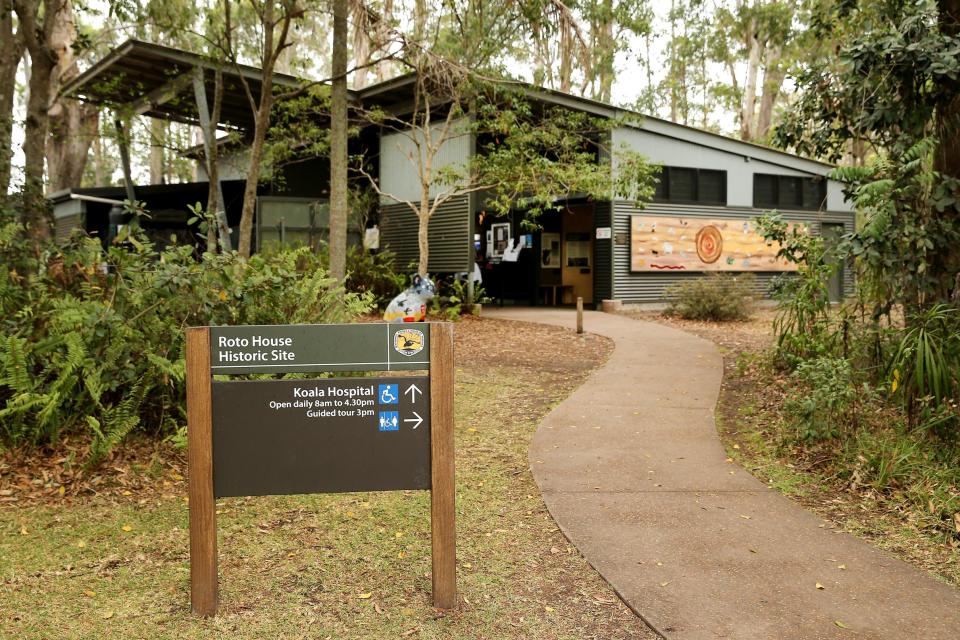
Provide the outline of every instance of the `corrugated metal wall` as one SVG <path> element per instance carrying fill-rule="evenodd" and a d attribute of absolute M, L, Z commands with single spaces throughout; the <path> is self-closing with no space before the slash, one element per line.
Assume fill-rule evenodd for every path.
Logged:
<path fill-rule="evenodd" d="M 627 244 L 613 244 L 614 298 L 628 303 L 639 302 L 657 302 L 663 300 L 665 287 L 690 279 L 703 276 L 703 272 L 675 273 L 649 273 L 645 272 L 631 273 L 630 268 L 630 219 L 632 215 L 652 215 L 711 218 L 752 219 L 761 215 L 762 211 L 750 208 L 697 206 L 650 203 L 643 210 L 637 209 L 632 202 L 613 201 L 614 235 L 627 238 Z M 788 211 L 780 211 L 786 219 L 811 223 L 812 233 L 819 233 L 821 222 L 843 223 L 845 233 L 854 231 L 854 214 L 844 212 Z M 765 295 L 772 279 L 777 273 L 756 272 L 758 292 Z M 853 295 L 853 271 L 847 266 L 843 275 L 845 295 Z"/>
<path fill-rule="evenodd" d="M 444 273 L 468 271 L 472 268 L 471 257 L 470 218 L 469 196 L 465 195 L 447 200 L 430 219 L 428 230 L 429 236 L 429 270 L 433 273 Z M 397 254 L 397 268 L 406 269 L 409 264 L 416 264 L 419 255 L 418 244 L 418 218 L 406 204 L 381 205 L 380 212 L 381 245 Z"/>
<path fill-rule="evenodd" d="M 612 237 L 608 239 L 594 239 L 594 301 L 598 306 L 602 300 L 613 298 L 613 241 Z M 594 228 L 612 227 L 612 204 L 608 201 L 594 202 Z"/>
<path fill-rule="evenodd" d="M 61 244 L 65 242 L 69 237 L 72 231 L 77 228 L 82 228 L 82 214 L 77 213 L 57 218 L 55 220 L 54 238 L 56 243 Z"/>

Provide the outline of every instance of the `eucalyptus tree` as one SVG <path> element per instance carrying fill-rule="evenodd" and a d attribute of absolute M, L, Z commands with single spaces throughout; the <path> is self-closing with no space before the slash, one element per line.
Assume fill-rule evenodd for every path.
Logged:
<path fill-rule="evenodd" d="M 243 49 L 248 47 L 260 69 L 260 90 L 256 91 L 242 73 L 238 75 L 252 113 L 254 125 L 249 146 L 249 158 L 245 180 L 244 196 L 239 231 L 238 251 L 242 257 L 249 257 L 252 249 L 253 221 L 256 205 L 257 188 L 260 180 L 265 141 L 270 124 L 272 106 L 278 98 L 273 89 L 274 75 L 279 58 L 292 42 L 292 28 L 305 17 L 306 9 L 301 0 L 250 0 L 249 7 L 256 19 L 252 26 L 254 37 L 245 41 L 239 38 L 239 25 L 233 21 L 232 0 L 224 0 L 224 51 L 228 64 L 235 66 L 240 64 Z"/>
<path fill-rule="evenodd" d="M 737 0 L 733 7 L 718 6 L 713 16 L 714 27 L 711 32 L 711 56 L 726 68 L 729 78 L 725 93 L 738 117 L 740 138 L 747 141 L 762 140 L 768 136 L 789 64 L 804 41 L 797 18 L 798 3 L 787 0 Z"/>
<path fill-rule="evenodd" d="M 346 252 L 348 201 L 347 167 L 348 161 L 347 75 L 348 5 L 341 0 L 332 0 L 333 10 L 333 31 L 330 127 L 330 179 L 329 256 L 330 276 L 341 282 L 346 274 Z"/>
<path fill-rule="evenodd" d="M 29 92 L 27 103 L 23 148 L 24 158 L 23 208 L 22 219 L 29 229 L 32 236 L 39 240 L 50 237 L 50 226 L 46 211 L 47 207 L 44 194 L 44 182 L 47 138 L 49 133 L 49 106 L 58 89 L 54 74 L 62 44 L 56 39 L 64 33 L 58 28 L 58 23 L 72 9 L 69 0 L 12 0 L 23 36 L 26 50 L 30 57 Z"/>
<path fill-rule="evenodd" d="M 24 43 L 22 31 L 18 27 L 11 0 L 0 0 L 0 201 L 6 196 L 11 178 L 12 136 L 14 121 L 14 107 L 16 92 L 16 80 L 18 68 L 24 52 Z"/>

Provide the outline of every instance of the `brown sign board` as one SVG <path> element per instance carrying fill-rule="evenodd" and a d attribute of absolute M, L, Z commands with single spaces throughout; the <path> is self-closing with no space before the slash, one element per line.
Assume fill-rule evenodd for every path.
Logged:
<path fill-rule="evenodd" d="M 212 386 L 214 491 L 216 497 L 417 489 L 430 489 L 430 414 L 429 377 L 378 377 L 261 381 L 214 382 Z"/>
<path fill-rule="evenodd" d="M 425 323 L 358 323 L 334 325 L 251 325 L 210 327 L 211 370 L 215 374 L 281 373 L 300 372 L 425 370 L 429 368 L 429 325 Z"/>
<path fill-rule="evenodd" d="M 188 328 L 186 348 L 191 588 L 192 611 L 200 616 L 215 616 L 219 598 L 217 561 L 216 499 L 222 497 L 375 490 L 430 489 L 433 602 L 437 608 L 450 609 L 456 605 L 454 451 L 453 439 L 453 332 L 450 323 L 365 324 L 210 327 Z M 234 374 L 358 371 L 417 371 L 428 371 L 430 376 L 401 374 L 390 377 L 368 377 L 227 381 L 221 377 Z"/>

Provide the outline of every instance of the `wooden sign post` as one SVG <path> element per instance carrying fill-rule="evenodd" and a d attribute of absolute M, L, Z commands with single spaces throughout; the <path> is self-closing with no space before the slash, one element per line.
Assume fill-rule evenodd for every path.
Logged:
<path fill-rule="evenodd" d="M 204 327 L 187 329 L 187 393 L 191 582 L 192 611 L 199 616 L 214 616 L 218 605 L 216 497 L 380 490 L 430 489 L 434 606 L 448 610 L 456 606 L 455 540 L 455 475 L 453 425 L 453 332 L 450 323 L 383 324 Z M 430 376 L 400 376 L 251 381 L 213 381 L 214 374 L 426 370 Z"/>

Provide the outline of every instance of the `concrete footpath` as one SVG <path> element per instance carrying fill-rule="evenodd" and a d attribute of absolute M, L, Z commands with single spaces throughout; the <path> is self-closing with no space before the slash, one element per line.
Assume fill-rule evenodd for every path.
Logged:
<path fill-rule="evenodd" d="M 722 358 L 713 343 L 672 328 L 615 315 L 586 312 L 584 330 L 612 338 L 617 345 L 609 361 L 542 421 L 533 439 L 529 461 L 550 512 L 569 539 L 636 613 L 662 636 L 672 639 L 769 639 L 812 640 L 825 638 L 955 640 L 960 639 L 960 592 L 845 533 L 834 532 L 826 522 L 761 483 L 737 465 L 728 462 L 715 429 L 714 414 L 722 376 Z M 575 316 L 572 310 L 484 309 L 486 316 L 574 327 Z"/>

